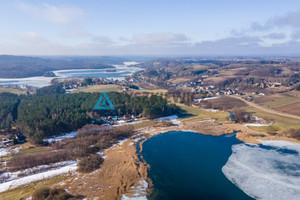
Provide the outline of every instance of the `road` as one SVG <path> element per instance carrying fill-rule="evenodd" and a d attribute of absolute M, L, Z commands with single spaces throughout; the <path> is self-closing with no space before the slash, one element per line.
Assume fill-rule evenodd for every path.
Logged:
<path fill-rule="evenodd" d="M 250 102 L 240 97 L 236 96 L 230 96 L 238 99 L 239 99 L 243 101 L 248 104 L 248 105 L 263 111 L 268 113 L 283 116 L 281 117 L 286 117 L 300 120 L 300 116 L 298 116 L 291 114 L 285 113 L 278 111 L 262 107 L 263 106 L 259 106 L 259 105 L 252 102 Z"/>

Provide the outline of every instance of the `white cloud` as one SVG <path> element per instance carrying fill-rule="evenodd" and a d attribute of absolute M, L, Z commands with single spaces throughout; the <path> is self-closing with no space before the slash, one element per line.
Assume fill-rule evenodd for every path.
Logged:
<path fill-rule="evenodd" d="M 80 8 L 75 6 L 65 5 L 61 5 L 57 6 L 44 3 L 45 4 L 38 5 L 34 5 L 22 2 L 18 4 L 18 7 L 23 11 L 31 14 L 39 18 L 41 18 L 54 23 L 63 24 L 71 23 L 76 22 L 82 18 L 84 14 L 83 10 Z"/>
<path fill-rule="evenodd" d="M 296 28 L 300 28 L 300 10 L 298 10 L 296 11 L 290 12 L 283 16 L 277 17 L 273 19 L 266 23 L 276 26 L 290 26 Z"/>
<path fill-rule="evenodd" d="M 17 33 L 16 36 L 20 38 L 19 39 L 23 40 L 24 41 L 30 42 L 35 41 L 39 41 L 44 39 L 41 36 L 34 32 L 24 32 L 22 33 Z"/>
<path fill-rule="evenodd" d="M 295 40 L 299 40 L 300 38 L 300 31 L 297 31 L 293 33 L 292 38 Z"/>
<path fill-rule="evenodd" d="M 112 39 L 110 37 L 106 36 L 96 36 L 92 37 L 92 42 L 97 44 L 108 45 L 112 45 L 113 43 Z"/>
<path fill-rule="evenodd" d="M 263 37 L 265 38 L 277 40 L 285 39 L 286 38 L 286 34 L 284 33 L 271 33 Z"/>
<path fill-rule="evenodd" d="M 168 45 L 172 45 L 180 43 L 185 42 L 188 40 L 186 36 L 182 34 L 166 33 L 160 33 L 158 34 L 142 34 L 138 35 L 133 38 L 132 42 L 137 44 L 152 45 L 161 45 L 163 46 Z"/>
<path fill-rule="evenodd" d="M 85 37 L 91 37 L 94 35 L 80 28 L 73 28 L 71 29 L 67 29 L 62 32 L 61 31 L 61 36 L 68 38 L 72 38 Z"/>
<path fill-rule="evenodd" d="M 260 37 L 237 36 L 233 37 L 225 38 L 213 41 L 205 41 L 193 44 L 191 44 L 185 35 L 175 34 L 159 34 L 164 37 L 158 37 L 158 35 L 148 34 L 138 38 L 134 37 L 130 39 L 122 38 L 127 41 L 125 43 L 119 42 L 120 38 L 114 40 L 107 36 L 99 36 L 91 35 L 87 41 L 83 41 L 75 45 L 66 45 L 62 43 L 53 42 L 34 32 L 25 32 L 23 33 L 13 34 L 15 42 L 10 42 L 0 43 L 0 54 L 33 55 L 257 55 L 272 54 L 283 55 L 294 54 L 300 52 L 300 42 L 295 41 L 287 41 L 283 43 L 275 43 L 271 46 L 264 45 L 264 38 Z M 282 37 L 285 35 L 268 35 L 269 38 L 277 38 Z"/>
<path fill-rule="evenodd" d="M 257 31 L 269 31 L 278 28 L 288 27 L 294 29 L 300 29 L 300 10 L 296 10 L 296 11 L 286 13 L 285 15 L 277 16 L 269 19 L 264 23 L 260 23 L 254 22 L 248 30 Z"/>

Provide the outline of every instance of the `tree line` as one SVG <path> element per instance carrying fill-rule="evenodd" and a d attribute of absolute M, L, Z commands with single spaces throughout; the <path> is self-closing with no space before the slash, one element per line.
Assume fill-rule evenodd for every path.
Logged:
<path fill-rule="evenodd" d="M 173 104 L 169 105 L 164 98 L 155 95 L 149 96 L 139 95 L 141 96 L 132 96 L 126 93 L 110 92 L 108 95 L 116 110 L 92 110 L 101 94 L 102 93 L 85 93 L 63 94 L 60 89 L 56 89 L 50 86 L 48 91 L 45 89 L 38 91 L 36 95 L 20 96 L 9 94 L 0 94 L 0 99 L 5 97 L 6 101 L 1 101 L 1 105 L 0 110 L 1 116 L 1 127 L 11 128 L 12 123 L 16 120 L 16 127 L 29 139 L 35 142 L 41 142 L 43 138 L 76 130 L 93 121 L 94 123 L 101 124 L 100 117 L 104 117 L 109 115 L 118 116 L 122 116 L 126 114 L 135 115 L 141 115 L 147 118 L 155 118 L 174 114 L 178 112 L 178 107 Z"/>
<path fill-rule="evenodd" d="M 18 95 L 10 93 L 0 93 L 0 129 L 6 129 L 4 130 L 10 129 L 13 123 L 17 118 L 17 108 L 19 104 L 20 100 L 18 96 Z"/>

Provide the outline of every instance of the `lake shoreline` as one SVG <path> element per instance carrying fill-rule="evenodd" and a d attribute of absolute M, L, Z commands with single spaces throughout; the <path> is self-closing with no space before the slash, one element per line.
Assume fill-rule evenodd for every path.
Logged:
<path fill-rule="evenodd" d="M 142 141 L 137 145 L 139 145 L 138 152 L 136 152 L 136 155 L 140 154 L 141 157 L 143 149 L 143 144 L 150 138 L 159 134 L 164 134 L 173 131 L 179 131 L 192 132 L 204 135 L 217 136 L 228 135 L 234 133 L 236 138 L 240 141 L 245 143 L 256 144 L 262 144 L 262 141 L 283 141 L 293 143 L 300 144 L 300 141 L 294 139 L 281 136 L 273 136 L 263 132 L 259 132 L 248 128 L 242 124 L 237 124 L 227 123 L 220 125 L 213 123 L 213 125 L 209 126 L 204 129 L 198 129 L 198 130 L 191 128 L 186 128 L 191 124 L 189 123 L 182 126 L 158 127 L 151 127 L 143 128 L 138 130 L 142 135 L 138 137 L 144 137 Z M 150 177 L 146 178 L 150 182 L 147 195 L 148 196 L 151 194 L 154 188 Z M 214 130 L 220 130 L 222 129 L 226 132 L 222 132 L 208 131 L 209 129 Z M 150 170 L 151 166 L 147 166 L 147 170 Z M 144 159 L 143 161 L 148 165 Z M 218 127 L 216 126 L 220 126 L 223 128 Z M 134 147 L 137 149 L 137 146 Z M 130 192 L 129 195 L 130 197 Z"/>
<path fill-rule="evenodd" d="M 124 77 L 130 75 L 135 72 L 143 69 L 135 67 L 136 62 L 128 62 L 134 65 L 130 65 L 126 62 L 122 65 L 112 65 L 108 68 L 101 68 L 89 69 L 91 68 L 83 69 L 68 69 L 56 70 L 50 71 L 55 74 L 55 77 L 40 76 L 36 76 L 17 78 L 0 78 L 0 85 L 12 85 L 27 86 L 25 85 L 36 87 L 44 87 L 50 85 L 53 79 L 60 79 L 64 80 L 66 79 L 91 77 L 92 78 L 105 78 L 119 80 L 124 80 Z M 109 69 L 115 69 L 115 72 L 111 72 L 107 71 Z"/>
<path fill-rule="evenodd" d="M 294 140 L 289 138 L 276 136 L 255 136 L 256 132 L 246 127 L 241 124 L 231 124 L 233 123 L 223 124 L 211 123 L 213 120 L 205 120 L 211 124 L 211 126 L 207 126 L 206 122 L 201 122 L 206 128 L 197 127 L 193 127 L 191 123 L 181 122 L 179 126 L 159 127 L 149 127 L 136 129 L 136 135 L 108 149 L 104 153 L 104 162 L 100 169 L 90 174 L 83 174 L 76 172 L 68 177 L 63 184 L 57 185 L 55 187 L 66 189 L 73 194 L 80 194 L 88 197 L 88 199 L 94 197 L 105 197 L 105 199 L 126 199 L 140 194 L 140 197 L 146 199 L 153 191 L 154 187 L 151 179 L 148 174 L 151 167 L 144 159 L 141 155 L 143 148 L 143 144 L 149 139 L 154 136 L 172 131 L 181 131 L 192 132 L 204 135 L 218 136 L 232 134 L 235 130 L 240 132 L 235 133 L 235 137 L 239 140 L 246 143 L 259 144 L 263 143 L 258 140 L 281 140 L 289 142 L 295 142 Z M 215 132 L 223 129 L 225 132 Z M 141 185 L 147 186 L 146 188 L 141 187 Z M 300 144 L 297 140 L 296 143 Z M 83 185 L 82 183 L 87 183 Z"/>

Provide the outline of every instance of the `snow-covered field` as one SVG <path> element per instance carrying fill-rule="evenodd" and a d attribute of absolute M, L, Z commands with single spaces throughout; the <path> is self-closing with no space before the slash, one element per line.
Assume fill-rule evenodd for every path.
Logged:
<path fill-rule="evenodd" d="M 77 162 L 79 161 L 65 161 L 63 162 L 56 163 L 49 165 L 44 165 L 24 170 L 15 172 L 6 172 L 2 174 L 1 173 L 0 179 L 3 178 L 7 177 L 7 178 L 6 182 L 0 183 L 0 192 L 3 192 L 7 190 L 21 186 L 27 185 L 33 182 L 38 181 L 45 179 L 54 177 L 60 175 L 76 171 L 77 167 Z M 76 132 L 72 132 L 70 133 L 65 135 L 52 138 L 51 138 L 50 142 L 53 142 L 54 140 L 59 141 L 65 138 L 75 137 L 76 136 Z M 132 136 L 132 137 L 121 140 L 117 143 L 110 147 L 111 148 L 112 148 L 118 145 L 122 145 L 123 143 L 136 136 L 136 135 Z M 104 158 L 105 158 L 105 151 L 109 149 L 107 149 L 103 152 L 96 153 Z M 25 174 L 35 173 L 33 174 L 22 177 L 18 177 L 18 174 Z M 41 171 L 37 173 L 35 171 Z"/>
<path fill-rule="evenodd" d="M 16 187 L 26 185 L 33 182 L 38 181 L 45 179 L 50 178 L 67 173 L 75 171 L 77 168 L 77 162 L 74 163 L 63 167 L 62 167 L 35 174 L 27 176 L 13 180 L 3 183 L 0 184 L 0 192 L 3 192 L 7 190 L 12 189 Z"/>
<path fill-rule="evenodd" d="M 241 144 L 233 145 L 232 148 L 233 153 L 229 158 L 222 170 L 225 176 L 247 194 L 255 199 L 272 200 L 280 200 L 284 199 L 295 200 L 300 200 L 300 145 L 283 141 L 261 141 L 263 145 Z"/>
<path fill-rule="evenodd" d="M 5 172 L 0 175 L 0 179 L 2 183 L 15 180 L 27 176 L 44 172 L 54 169 L 56 169 L 67 166 L 78 162 L 74 161 L 62 161 L 64 162 L 60 162 L 48 165 L 42 165 L 35 167 L 17 171 L 13 172 Z M 4 180 L 6 181 L 3 181 Z"/>
<path fill-rule="evenodd" d="M 37 76 L 38 77 L 20 78 L 10 78 L 8 79 L 4 78 L 0 78 L 0 85 L 27 85 L 35 87 L 43 87 L 49 85 L 51 80 L 53 79 L 53 77 L 49 77 Z"/>

